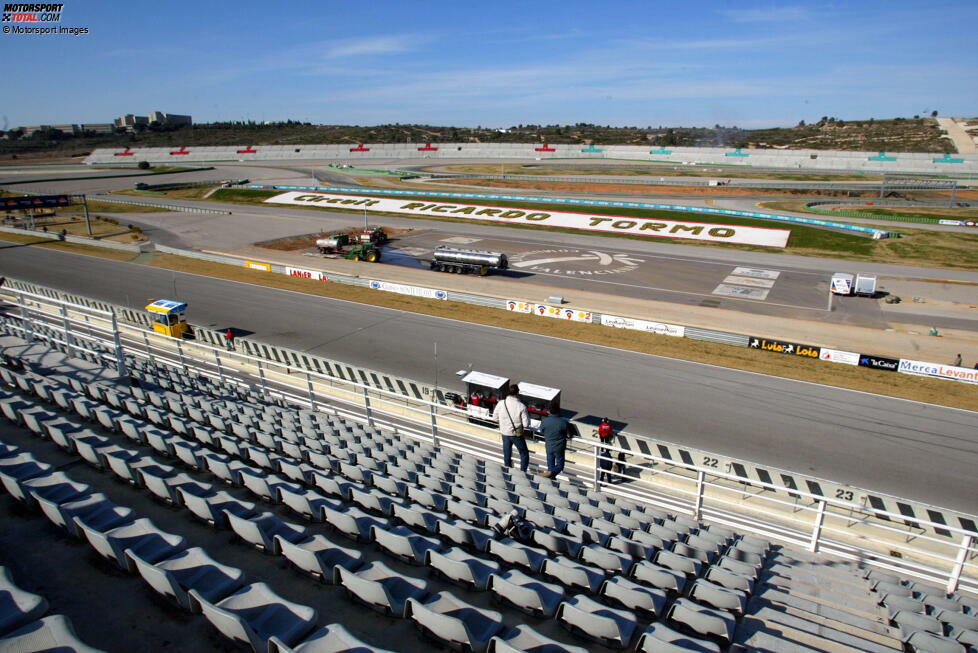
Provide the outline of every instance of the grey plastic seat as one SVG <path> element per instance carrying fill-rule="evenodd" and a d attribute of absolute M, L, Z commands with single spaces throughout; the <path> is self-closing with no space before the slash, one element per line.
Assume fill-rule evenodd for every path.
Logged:
<path fill-rule="evenodd" d="M 733 590 L 738 590 L 749 596 L 753 593 L 754 587 L 754 581 L 751 577 L 744 576 L 720 567 L 713 565 L 708 569 L 704 575 L 705 579 L 722 587 Z"/>
<path fill-rule="evenodd" d="M 756 581 L 759 574 L 759 567 L 754 565 L 723 556 L 712 566 L 719 567 L 749 578 Z"/>
<path fill-rule="evenodd" d="M 590 544 L 581 549 L 580 559 L 584 563 L 601 568 L 607 573 L 615 575 L 627 575 L 629 572 L 634 562 L 632 558 L 609 549 L 592 544 Z"/>
<path fill-rule="evenodd" d="M 706 607 L 686 598 L 680 598 L 666 610 L 665 621 L 672 624 L 677 624 L 705 637 L 714 636 L 728 642 L 732 641 L 736 625 L 735 619 L 730 613 Z"/>
<path fill-rule="evenodd" d="M 939 621 L 945 625 L 948 636 L 954 637 L 958 632 L 967 631 L 978 633 L 978 617 L 964 614 L 958 611 L 938 608 L 934 615 Z"/>
<path fill-rule="evenodd" d="M 607 548 L 622 554 L 637 561 L 646 560 L 650 560 L 660 548 L 646 543 L 639 539 L 635 539 L 620 537 L 612 537 L 608 542 Z M 639 538 L 644 537 L 650 538 L 653 537 L 646 534 L 641 531 L 635 531 Z"/>
<path fill-rule="evenodd" d="M 437 534 L 439 523 L 443 520 L 444 515 L 422 507 L 393 504 L 392 517 L 409 527 L 416 530 L 424 531 L 431 534 Z"/>
<path fill-rule="evenodd" d="M 419 600 L 428 595 L 427 584 L 421 580 L 405 576 L 393 570 L 381 561 L 375 561 L 355 572 L 340 566 L 336 566 L 334 579 L 335 583 L 344 587 L 352 597 L 379 613 L 399 618 L 405 617 L 406 601 L 413 599 Z"/>
<path fill-rule="evenodd" d="M 342 503 L 336 500 L 327 498 L 313 490 L 301 489 L 279 488 L 279 498 L 282 503 L 298 514 L 310 521 L 319 522 L 323 521 L 322 507 L 326 506 L 338 511 L 342 507 Z"/>
<path fill-rule="evenodd" d="M 267 553 L 275 555 L 280 553 L 276 539 L 276 535 L 295 543 L 307 537 L 306 529 L 302 526 L 284 521 L 272 512 L 266 512 L 249 517 L 241 517 L 225 509 L 225 514 L 231 529 L 244 541 Z"/>
<path fill-rule="evenodd" d="M 202 455 L 207 451 L 203 446 L 195 442 L 187 440 L 175 440 L 172 444 L 172 452 L 175 457 L 188 466 L 194 469 L 199 470 L 203 469 Z"/>
<path fill-rule="evenodd" d="M 42 619 L 31 622 L 5 635 L 0 641 L 0 650 L 4 653 L 105 653 L 104 651 L 88 646 L 79 639 L 70 620 L 64 615 L 52 615 Z"/>
<path fill-rule="evenodd" d="M 659 622 L 651 625 L 641 636 L 637 645 L 636 650 L 642 653 L 720 653 L 721 649 L 713 642 L 688 636 L 678 632 Z"/>
<path fill-rule="evenodd" d="M 101 531 L 108 530 L 133 521 L 131 509 L 115 505 L 103 494 L 99 493 L 63 503 L 56 503 L 34 493 L 34 498 L 44 514 L 52 523 L 66 529 L 70 535 L 79 538 L 83 537 L 83 533 L 79 530 L 74 521 L 75 516 L 84 518 L 89 525 Z"/>
<path fill-rule="evenodd" d="M 926 609 L 922 602 L 917 599 L 913 598 L 897 596 L 887 596 L 882 600 L 882 604 L 886 608 L 888 616 L 891 619 L 901 612 L 925 614 Z"/>
<path fill-rule="evenodd" d="M 571 538 L 552 531 L 534 530 L 532 533 L 532 539 L 534 543 L 556 556 L 563 555 L 576 559 L 580 556 L 580 552 L 583 547 L 580 541 Z"/>
<path fill-rule="evenodd" d="M 90 493 L 91 489 L 89 485 L 75 482 L 62 471 L 14 482 L 7 489 L 13 497 L 29 505 L 33 506 L 39 497 L 56 504 L 74 501 Z"/>
<path fill-rule="evenodd" d="M 915 631 L 901 638 L 904 644 L 905 650 L 911 653 L 967 653 L 967 650 L 963 644 L 951 638 L 929 632 L 921 631 Z"/>
<path fill-rule="evenodd" d="M 954 598 L 947 598 L 946 596 L 935 594 L 928 594 L 922 593 L 919 597 L 922 603 L 927 607 L 928 611 L 936 615 L 939 611 L 963 613 L 967 607 Z"/>
<path fill-rule="evenodd" d="M 268 649 L 270 637 L 276 637 L 288 646 L 295 645 L 314 628 L 317 616 L 316 610 L 310 607 L 290 602 L 276 595 L 266 583 L 255 583 L 216 603 L 210 602 L 195 590 L 188 591 L 192 603 L 199 608 L 210 623 L 228 638 L 250 644 L 256 653 L 265 653 Z"/>
<path fill-rule="evenodd" d="M 399 526 L 392 529 L 384 529 L 373 526 L 372 538 L 380 548 L 396 558 L 413 565 L 425 565 L 425 553 L 429 550 L 442 548 L 438 539 L 420 535 L 406 526 Z"/>
<path fill-rule="evenodd" d="M 667 595 L 664 590 L 652 588 L 642 585 L 621 576 L 614 576 L 603 584 L 599 594 L 607 603 L 635 612 L 640 616 L 646 619 L 657 619 L 661 617 L 667 601 Z"/>
<path fill-rule="evenodd" d="M 456 520 L 451 522 L 441 521 L 437 524 L 436 532 L 440 538 L 464 548 L 471 548 L 480 552 L 486 552 L 489 542 L 493 540 L 494 534 L 491 530 L 479 527 L 462 520 Z"/>
<path fill-rule="evenodd" d="M 622 649 L 628 647 L 637 629 L 637 623 L 633 614 L 627 611 L 606 606 L 585 595 L 578 595 L 560 604 L 555 619 L 564 628 L 576 635 L 611 648 Z"/>
<path fill-rule="evenodd" d="M 426 552 L 426 565 L 448 580 L 477 591 L 483 591 L 487 589 L 488 582 L 491 575 L 499 572 L 501 568 L 497 562 L 476 557 L 471 555 L 461 548 L 454 547 L 442 552 L 433 549 Z"/>
<path fill-rule="evenodd" d="M 293 648 L 286 645 L 276 637 L 270 637 L 268 653 L 393 653 L 395 652 L 370 646 L 352 635 L 341 624 L 330 624 L 308 636 L 303 642 Z"/>
<path fill-rule="evenodd" d="M 503 628 L 502 615 L 497 612 L 478 608 L 462 601 L 447 591 L 432 596 L 423 603 L 416 599 L 408 599 L 405 609 L 405 617 L 412 619 L 421 632 L 454 650 L 482 653 L 487 649 L 489 640 Z"/>
<path fill-rule="evenodd" d="M 212 452 L 204 455 L 203 459 L 208 470 L 226 483 L 235 486 L 241 486 L 241 471 L 251 468 L 245 463 L 226 454 L 216 453 Z"/>
<path fill-rule="evenodd" d="M 759 569 L 764 565 L 764 557 L 756 553 L 739 548 L 735 545 L 728 549 L 724 555 L 724 557 L 749 564 Z"/>
<path fill-rule="evenodd" d="M 244 585 L 244 572 L 239 569 L 218 563 L 214 560 L 201 548 L 195 547 L 181 552 L 173 556 L 155 563 L 150 562 L 129 549 L 125 554 L 148 585 L 160 594 L 171 597 L 185 610 L 191 611 L 195 608 L 191 603 L 188 591 L 193 589 L 210 602 L 215 602 L 230 595 Z"/>
<path fill-rule="evenodd" d="M 395 505 L 404 505 L 402 500 L 393 498 L 389 495 L 374 488 L 368 487 L 361 488 L 350 488 L 350 500 L 367 511 L 391 517 Z"/>
<path fill-rule="evenodd" d="M 745 594 L 737 590 L 727 589 L 703 579 L 697 579 L 693 584 L 689 593 L 689 598 L 699 603 L 721 610 L 732 612 L 738 615 L 742 615 L 746 612 L 747 598 Z"/>
<path fill-rule="evenodd" d="M 294 492 L 298 492 L 304 489 L 301 485 L 283 479 L 277 475 L 252 469 L 242 469 L 240 475 L 242 485 L 254 494 L 261 498 L 271 502 L 280 502 L 279 491 L 284 490 Z"/>
<path fill-rule="evenodd" d="M 177 488 L 181 503 L 192 513 L 202 520 L 218 528 L 229 528 L 227 514 L 232 513 L 243 518 L 256 515 L 256 505 L 251 502 L 241 501 L 224 490 L 216 491 L 211 490 L 203 494 L 198 494 L 196 489 L 192 486 L 185 485 Z"/>
<path fill-rule="evenodd" d="M 565 598 L 563 586 L 544 582 L 536 578 L 529 576 L 517 569 L 513 569 L 501 574 L 492 574 L 489 579 L 487 588 L 497 602 L 514 607 L 525 613 L 538 617 L 552 617 L 558 606 Z"/>
<path fill-rule="evenodd" d="M 131 573 L 135 570 L 125 551 L 130 549 L 146 561 L 156 562 L 173 555 L 187 548 L 187 541 L 181 536 L 168 533 L 159 529 L 148 518 L 138 519 L 129 524 L 117 527 L 107 531 L 100 531 L 81 517 L 75 517 L 75 523 L 81 530 L 95 551 L 104 557 L 114 561 L 123 569 Z"/>
<path fill-rule="evenodd" d="M 14 584 L 6 568 L 0 566 L 0 637 L 42 617 L 48 610 L 48 603 L 43 597 L 24 590 Z M 0 640 L 0 651 L 4 645 Z"/>
<path fill-rule="evenodd" d="M 449 499 L 446 505 L 446 511 L 449 515 L 470 523 L 483 527 L 487 526 L 490 518 L 496 517 L 491 510 L 481 506 L 463 501 Z"/>
<path fill-rule="evenodd" d="M 363 555 L 359 550 L 346 548 L 333 543 L 323 536 L 317 534 L 297 542 L 293 542 L 279 535 L 275 536 L 277 546 L 283 556 L 298 569 L 315 577 L 323 582 L 330 583 L 334 582 L 334 568 L 339 566 L 349 570 L 354 570 L 363 565 Z"/>
<path fill-rule="evenodd" d="M 497 635 L 490 640 L 488 647 L 488 653 L 519 653 L 525 651 L 536 653 L 587 653 L 587 649 L 580 647 L 565 644 L 549 638 L 543 635 L 526 625 L 519 625 L 503 636 Z"/>
<path fill-rule="evenodd" d="M 514 565 L 528 570 L 537 574 L 548 559 L 547 550 L 529 546 L 510 538 L 500 540 L 493 540 L 489 542 L 488 553 L 494 556 L 506 564 Z"/>
<path fill-rule="evenodd" d="M 541 569 L 542 575 L 558 582 L 569 588 L 581 590 L 594 593 L 598 591 L 606 578 L 603 569 L 589 566 L 565 557 L 559 557 L 546 560 Z"/>
<path fill-rule="evenodd" d="M 139 451 L 120 447 L 114 447 L 110 450 L 105 450 L 100 456 L 104 466 L 118 477 L 138 487 L 140 486 L 140 479 L 137 473 L 140 467 L 157 463 L 152 458 L 144 455 Z"/>
<path fill-rule="evenodd" d="M 444 511 L 447 503 L 447 499 L 445 495 L 425 488 L 421 488 L 413 486 L 408 486 L 406 496 L 414 503 L 439 512 Z"/>
<path fill-rule="evenodd" d="M 348 480 L 340 476 L 328 475 L 318 471 L 312 471 L 311 476 L 314 484 L 327 495 L 347 501 L 351 500 L 351 491 L 354 489 L 364 490 L 366 486 Z"/>
<path fill-rule="evenodd" d="M 684 574 L 689 578 L 694 578 L 699 576 L 703 567 L 703 562 L 669 551 L 664 550 L 658 552 L 652 560 L 658 565 Z"/>
<path fill-rule="evenodd" d="M 586 544 L 597 544 L 604 547 L 610 539 L 611 535 L 585 525 L 581 523 L 569 522 L 566 527 L 566 534 Z"/>
<path fill-rule="evenodd" d="M 322 505 L 322 512 L 325 523 L 335 531 L 359 542 L 371 542 L 373 535 L 372 527 L 376 526 L 381 529 L 390 528 L 390 521 L 384 518 L 376 517 L 353 506 L 340 511 Z"/>
<path fill-rule="evenodd" d="M 711 550 L 704 550 L 693 547 L 682 542 L 675 542 L 672 547 L 672 552 L 678 555 L 695 560 L 699 561 L 703 566 L 707 566 L 713 563 L 718 556 Z"/>
<path fill-rule="evenodd" d="M 51 465 L 39 461 L 31 454 L 24 451 L 8 458 L 0 459 L 0 477 L 7 492 L 16 495 L 20 494 L 18 488 L 18 482 L 50 473 L 54 470 Z"/>
<path fill-rule="evenodd" d="M 899 611 L 892 619 L 893 623 L 899 628 L 903 636 L 907 636 L 911 634 L 915 631 L 921 631 L 939 635 L 943 635 L 944 631 L 940 622 L 936 618 L 923 614 L 903 611 Z"/>
<path fill-rule="evenodd" d="M 158 498 L 171 505 L 181 505 L 181 496 L 178 491 L 181 487 L 191 486 L 199 493 L 213 490 L 210 485 L 202 483 L 185 473 L 181 473 L 169 466 L 152 463 L 138 467 L 137 473 L 141 485 Z"/>

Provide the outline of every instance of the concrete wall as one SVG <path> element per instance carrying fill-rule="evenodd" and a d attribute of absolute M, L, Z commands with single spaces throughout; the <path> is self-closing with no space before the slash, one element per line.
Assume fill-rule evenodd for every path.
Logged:
<path fill-rule="evenodd" d="M 333 160 L 347 162 L 424 158 L 439 159 L 464 158 L 543 160 L 550 159 L 626 159 L 684 164 L 732 165 L 820 170 L 978 174 L 978 154 L 894 153 L 813 150 L 739 150 L 731 148 L 671 148 L 628 146 L 592 146 L 570 145 L 445 143 L 433 145 L 411 144 L 321 145 L 296 145 L 140 148 L 98 149 L 85 159 L 87 164 L 116 164 L 143 161 L 171 164 L 229 161 Z"/>

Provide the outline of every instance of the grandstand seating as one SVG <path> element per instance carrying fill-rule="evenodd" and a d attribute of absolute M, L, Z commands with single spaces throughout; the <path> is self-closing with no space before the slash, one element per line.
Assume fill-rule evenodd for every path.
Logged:
<path fill-rule="evenodd" d="M 715 651 L 732 647 L 765 650 L 967 651 L 978 639 L 978 601 L 923 584 L 771 544 L 764 540 L 595 492 L 580 483 L 538 478 L 331 413 L 306 410 L 271 401 L 254 390 L 224 387 L 201 378 L 187 378 L 147 361 L 128 360 L 132 378 L 116 378 L 101 368 L 98 356 L 56 366 L 17 346 L 7 346 L 0 367 L 0 409 L 9 422 L 10 439 L 0 445 L 0 474 L 8 503 L 38 515 L 113 563 L 186 612 L 200 615 L 220 633 L 257 651 L 424 650 L 424 639 L 407 642 L 395 624 L 413 624 L 420 636 L 456 650 L 599 650 L 634 647 L 642 651 Z M 288 564 L 294 581 L 325 590 L 314 606 L 294 601 L 281 583 L 254 579 L 230 560 L 228 549 L 197 546 L 195 527 L 234 537 L 234 556 L 265 570 Z M 71 626 L 61 618 L 38 622 L 46 607 L 32 595 L 14 593 L 9 605 L 0 601 L 0 648 L 28 624 L 48 637 L 71 637 Z M 495 538 L 486 525 L 515 509 L 536 524 L 531 542 Z M 333 621 L 334 593 L 381 614 L 325 625 L 319 616 Z M 153 499 L 138 511 L 106 495 Z M 69 454 L 85 464 L 60 470 L 54 464 Z M 380 618 L 391 630 L 362 626 Z M 74 641 L 73 650 L 91 650 Z"/>

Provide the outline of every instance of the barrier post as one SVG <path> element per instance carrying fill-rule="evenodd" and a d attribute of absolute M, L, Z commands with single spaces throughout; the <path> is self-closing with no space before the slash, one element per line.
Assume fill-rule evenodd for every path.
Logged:
<path fill-rule="evenodd" d="M 592 481 L 593 483 L 593 489 L 598 490 L 600 487 L 600 469 L 599 448 L 595 445 L 592 449 L 594 460 L 593 468 L 594 472 Z"/>
<path fill-rule="evenodd" d="M 972 542 L 973 536 L 969 535 L 965 535 L 962 539 L 959 549 L 956 556 L 955 563 L 949 575 L 946 591 L 949 595 L 956 591 L 966 558 Z"/>
<path fill-rule="evenodd" d="M 217 370 L 221 384 L 224 385 L 225 381 L 220 356 L 217 350 L 215 348 L 214 354 Z"/>
<path fill-rule="evenodd" d="M 313 384 L 308 370 L 305 374 L 306 377 L 307 389 L 309 397 L 310 410 L 316 410 L 316 406 L 315 395 Z M 289 370 L 288 366 L 286 369 Z"/>
<path fill-rule="evenodd" d="M 813 553 L 817 553 L 820 535 L 824 520 L 824 514 L 826 506 L 826 502 L 823 500 L 818 502 L 818 506 L 815 522 L 812 533 L 808 549 Z"/>
<path fill-rule="evenodd" d="M 372 427 L 374 424 L 370 402 L 368 390 L 366 386 L 363 386 L 362 389 L 363 396 L 365 409 L 365 416 L 366 416 L 368 425 Z"/>
<path fill-rule="evenodd" d="M 188 374 L 188 369 L 184 355 L 182 341 L 178 339 L 177 342 L 177 350 L 182 370 L 185 376 Z"/>
<path fill-rule="evenodd" d="M 431 428 L 431 432 L 433 441 L 432 445 L 438 447 L 438 432 L 435 406 L 433 403 L 429 405 Z"/>
<path fill-rule="evenodd" d="M 125 359 L 125 353 L 122 345 L 120 332 L 117 317 L 113 310 L 111 313 L 111 321 L 116 361 L 116 370 L 119 375 L 124 377 L 128 375 Z"/>
<path fill-rule="evenodd" d="M 21 317 L 24 322 L 27 331 L 29 335 L 28 339 L 32 341 L 35 339 L 34 334 L 34 328 L 32 320 L 27 309 L 26 302 L 23 294 L 19 294 L 18 297 Z"/>
<path fill-rule="evenodd" d="M 262 393 L 267 395 L 267 389 L 264 368 L 260 359 L 256 359 Z"/>
<path fill-rule="evenodd" d="M 70 322 L 68 318 L 67 307 L 62 303 L 60 309 L 65 337 L 65 342 L 68 355 L 72 355 L 71 351 L 73 347 L 73 339 L 70 332 Z"/>
<path fill-rule="evenodd" d="M 143 335 L 144 345 L 147 358 L 148 362 L 152 360 L 151 349 L 147 334 L 144 330 Z"/>
<path fill-rule="evenodd" d="M 699 520 L 701 516 L 702 507 L 705 488 L 705 472 L 702 470 L 697 470 L 697 485 L 693 516 L 694 519 Z"/>

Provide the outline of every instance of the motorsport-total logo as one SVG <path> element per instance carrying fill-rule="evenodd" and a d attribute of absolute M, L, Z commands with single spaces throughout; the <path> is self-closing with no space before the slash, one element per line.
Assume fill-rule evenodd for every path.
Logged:
<path fill-rule="evenodd" d="M 64 3 L 49 3 L 45 4 L 33 3 L 5 3 L 2 15 L 2 22 L 57 22 L 61 20 Z"/>
<path fill-rule="evenodd" d="M 599 276 L 624 273 L 635 270 L 642 261 L 622 253 L 611 254 L 597 251 L 585 251 L 573 249 L 552 249 L 548 250 L 538 250 L 519 253 L 509 257 L 510 268 L 540 273 L 573 276 Z"/>

